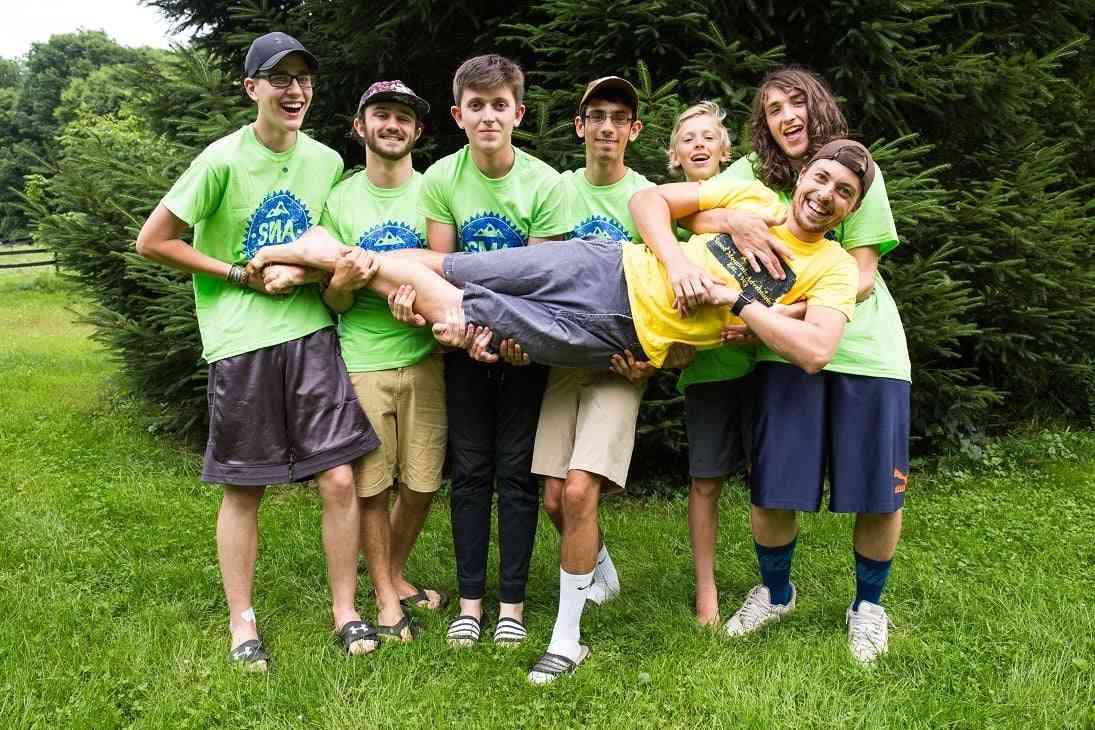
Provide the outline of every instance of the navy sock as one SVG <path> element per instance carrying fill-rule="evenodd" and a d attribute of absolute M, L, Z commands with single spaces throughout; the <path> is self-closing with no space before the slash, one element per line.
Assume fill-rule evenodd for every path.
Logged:
<path fill-rule="evenodd" d="M 890 571 L 892 560 L 880 561 L 866 558 L 854 550 L 856 570 L 856 594 L 852 610 L 858 610 L 860 602 L 865 600 L 874 604 L 878 605 Z"/>
<path fill-rule="evenodd" d="M 791 600 L 792 592 L 790 581 L 790 572 L 793 554 L 797 537 L 784 546 L 766 547 L 754 542 L 763 584 L 769 589 L 771 603 L 787 605 Z"/>

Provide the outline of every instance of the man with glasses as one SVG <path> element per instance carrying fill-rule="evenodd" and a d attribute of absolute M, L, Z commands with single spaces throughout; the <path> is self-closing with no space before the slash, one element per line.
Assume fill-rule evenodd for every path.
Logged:
<path fill-rule="evenodd" d="M 148 217 L 136 242 L 140 255 L 192 274 L 204 357 L 209 364 L 209 434 L 201 480 L 224 485 L 216 532 L 218 557 L 229 611 L 230 661 L 248 670 L 266 671 L 270 660 L 258 635 L 252 592 L 258 545 L 257 511 L 266 485 L 315 479 L 323 502 L 322 530 L 336 633 L 347 654 L 363 654 L 377 647 L 376 632 L 361 620 L 354 603 L 359 519 L 351 462 L 377 448 L 379 441 L 358 403 L 339 350 L 333 324 L 316 284 L 325 273 L 293 266 L 272 266 L 251 277 L 242 265 L 267 246 L 292 242 L 316 222 L 344 167 L 338 154 L 299 131 L 312 99 L 317 60 L 298 40 L 278 31 L 253 40 L 245 60 L 244 90 L 257 107 L 256 121 L 206 147 Z M 181 238 L 193 226 L 193 246 Z"/>
<path fill-rule="evenodd" d="M 635 429 L 644 383 L 656 369 L 645 362 L 637 362 L 629 351 L 612 358 L 625 378 L 604 369 L 555 368 L 550 372 L 540 414 L 532 465 L 533 472 L 544 476 L 544 508 L 562 536 L 560 551 L 560 596 L 557 618 L 548 652 L 558 654 L 578 641 L 582 611 L 586 600 L 599 604 L 614 597 L 620 590 L 619 578 L 598 525 L 598 505 L 602 489 L 621 490 L 625 483 L 634 445 Z M 645 177 L 625 165 L 625 149 L 638 137 L 643 125 L 637 117 L 638 95 L 633 85 L 623 78 L 611 76 L 590 81 L 580 101 L 574 123 L 577 136 L 585 142 L 585 168 L 562 174 L 573 238 L 635 243 L 638 237 L 627 206 L 633 192 L 653 185 Z M 529 680 L 539 683 L 550 677 L 533 671 Z"/>

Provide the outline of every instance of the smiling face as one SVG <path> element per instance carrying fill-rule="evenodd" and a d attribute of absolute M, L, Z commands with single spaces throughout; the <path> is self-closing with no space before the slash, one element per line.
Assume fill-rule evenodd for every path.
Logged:
<path fill-rule="evenodd" d="M 623 162 L 627 145 L 636 139 L 642 127 L 642 122 L 633 118 L 634 114 L 628 105 L 618 102 L 601 99 L 592 99 L 584 106 L 583 115 L 575 118 L 575 129 L 578 136 L 585 141 L 587 166 L 594 161 L 609 165 Z M 615 126 L 611 119 L 613 115 L 623 115 L 631 119 L 628 123 L 621 127 Z M 606 114 L 605 120 L 599 123 L 590 121 L 586 118 L 592 111 Z"/>
<path fill-rule="evenodd" d="M 858 205 L 861 188 L 861 181 L 852 171 L 836 160 L 822 159 L 816 161 L 803 170 L 795 187 L 792 203 L 792 217 L 799 230 L 791 232 L 803 240 L 817 240 L 844 220 Z"/>
<path fill-rule="evenodd" d="M 804 162 L 809 149 L 810 142 L 808 129 L 809 117 L 806 94 L 802 90 L 795 88 L 785 90 L 772 84 L 764 92 L 764 112 L 767 125 L 772 137 L 785 155 L 792 160 Z"/>
<path fill-rule="evenodd" d="M 248 78 L 244 80 L 245 89 L 249 97 L 256 102 L 258 110 L 258 121 L 259 125 L 276 133 L 294 133 L 300 129 L 313 97 L 313 88 L 302 88 L 295 78 L 287 88 L 277 88 L 272 85 L 266 75 L 276 73 L 283 73 L 298 76 L 312 73 L 305 57 L 293 52 L 280 61 L 273 70 L 259 74 L 257 78 Z"/>
<path fill-rule="evenodd" d="M 494 155 L 510 146 L 512 142 L 512 129 L 519 124 L 525 111 L 524 105 L 516 103 L 514 94 L 510 87 L 504 85 L 488 89 L 468 87 L 462 91 L 460 104 L 449 109 L 458 126 L 465 131 L 471 147 L 487 155 Z"/>
<path fill-rule="evenodd" d="M 719 173 L 720 163 L 729 161 L 729 151 L 723 143 L 723 132 L 718 121 L 709 114 L 700 114 L 684 121 L 679 127 L 676 143 L 670 151 L 670 164 L 674 167 L 679 166 L 687 181 L 699 181 L 708 179 Z"/>
<path fill-rule="evenodd" d="M 392 161 L 401 159 L 410 153 L 423 129 L 418 125 L 414 109 L 404 104 L 392 101 L 383 101 L 367 105 L 354 121 L 354 129 L 363 139 L 368 150 L 381 158 Z"/>

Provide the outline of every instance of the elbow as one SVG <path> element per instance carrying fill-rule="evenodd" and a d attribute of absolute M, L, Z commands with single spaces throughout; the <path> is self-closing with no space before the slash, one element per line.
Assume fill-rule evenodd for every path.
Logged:
<path fill-rule="evenodd" d="M 141 256 L 149 259 L 151 256 L 152 247 L 146 237 L 142 235 L 138 235 L 135 244 L 136 253 Z"/>
<path fill-rule="evenodd" d="M 820 348 L 808 353 L 799 364 L 802 369 L 809 374 L 814 375 L 820 373 L 831 361 L 835 353 L 835 348 Z"/>

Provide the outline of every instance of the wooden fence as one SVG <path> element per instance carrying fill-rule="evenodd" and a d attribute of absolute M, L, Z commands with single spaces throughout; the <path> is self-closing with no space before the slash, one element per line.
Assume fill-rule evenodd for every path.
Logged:
<path fill-rule="evenodd" d="M 49 266 L 57 267 L 57 261 L 55 253 L 51 249 L 43 248 L 19 248 L 15 250 L 5 250 L 11 247 L 17 247 L 30 243 L 30 238 L 7 241 L 0 241 L 0 262 L 2 257 L 38 254 L 51 254 L 50 258 L 32 261 L 13 263 L 0 263 L 0 269 L 10 269 Z"/>

